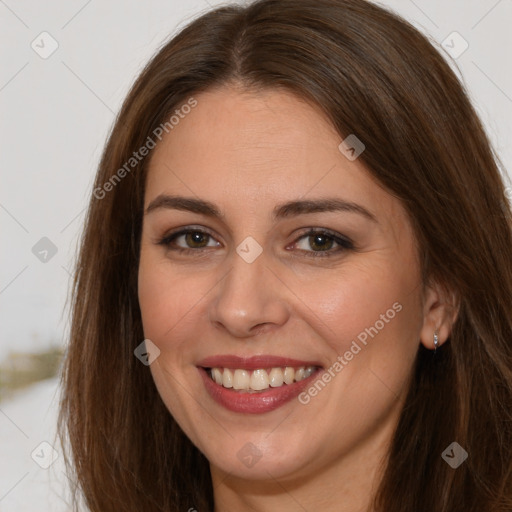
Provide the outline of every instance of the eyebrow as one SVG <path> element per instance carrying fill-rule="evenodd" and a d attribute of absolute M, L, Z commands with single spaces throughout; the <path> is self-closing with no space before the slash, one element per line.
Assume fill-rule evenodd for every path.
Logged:
<path fill-rule="evenodd" d="M 273 219 L 277 220 L 299 215 L 326 212 L 333 212 L 340 211 L 360 214 L 373 222 L 378 223 L 377 219 L 372 213 L 362 206 L 356 203 L 336 198 L 324 198 L 314 200 L 296 200 L 287 202 L 277 206 L 273 209 Z M 159 209 L 173 209 L 192 212 L 224 220 L 224 216 L 220 211 L 213 203 L 205 200 L 194 198 L 161 194 L 154 199 L 147 207 L 145 213 L 146 214 Z"/>

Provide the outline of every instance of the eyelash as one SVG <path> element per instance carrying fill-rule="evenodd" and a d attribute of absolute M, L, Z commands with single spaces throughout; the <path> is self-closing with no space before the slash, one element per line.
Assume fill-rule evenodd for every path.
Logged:
<path fill-rule="evenodd" d="M 326 229 L 315 229 L 311 228 L 302 234 L 292 243 L 295 244 L 304 238 L 315 235 L 320 235 L 328 238 L 338 245 L 338 248 L 334 250 L 314 251 L 299 250 L 304 253 L 309 257 L 332 257 L 342 252 L 349 250 L 356 250 L 352 242 L 347 238 L 341 237 L 334 232 Z M 166 247 L 170 250 L 184 254 L 199 253 L 203 248 L 195 248 L 171 247 L 172 242 L 181 236 L 192 233 L 199 233 L 205 235 L 214 239 L 213 235 L 206 230 L 197 228 L 193 229 L 187 228 L 167 235 L 160 240 L 158 244 Z"/>

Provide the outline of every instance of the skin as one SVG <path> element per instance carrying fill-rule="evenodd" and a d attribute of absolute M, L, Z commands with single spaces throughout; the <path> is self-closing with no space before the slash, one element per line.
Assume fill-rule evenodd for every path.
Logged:
<path fill-rule="evenodd" d="M 438 329 L 440 345 L 447 339 L 454 319 L 448 299 L 438 286 L 425 287 L 421 281 L 416 240 L 404 207 L 372 178 L 359 158 L 352 162 L 337 149 L 342 139 L 319 109 L 286 91 L 248 92 L 232 84 L 193 96 L 199 102 L 158 145 L 151 156 L 145 192 L 145 209 L 162 193 L 214 202 L 223 218 L 170 208 L 155 208 L 144 215 L 139 272 L 139 298 L 145 334 L 162 352 L 149 367 L 162 400 L 188 437 L 210 460 L 216 511 L 313 510 L 357 512 L 366 510 L 381 476 L 381 467 L 402 407 L 419 343 L 433 350 L 433 331 Z M 397 302 L 402 308 L 306 406 L 294 399 L 278 409 L 259 415 L 230 412 L 209 397 L 195 365 L 202 359 L 217 354 L 253 355 L 268 354 L 319 362 L 328 369 L 362 331 L 374 325 Z M 330 197 L 352 202 L 370 211 L 375 221 L 352 211 L 323 211 L 273 219 L 272 210 L 283 202 Z M 327 229 L 350 239 L 356 249 L 342 249 L 331 239 L 321 239 L 320 246 L 303 234 L 308 228 Z M 179 238 L 167 247 L 158 243 L 167 235 L 185 227 L 208 229 L 211 237 Z M 248 235 L 255 239 L 264 251 L 249 264 L 235 250 Z M 246 467 L 236 455 L 250 441 L 262 456 L 252 467 Z M 172 249 L 191 247 L 189 254 Z M 311 256 L 323 248 L 324 257 Z"/>

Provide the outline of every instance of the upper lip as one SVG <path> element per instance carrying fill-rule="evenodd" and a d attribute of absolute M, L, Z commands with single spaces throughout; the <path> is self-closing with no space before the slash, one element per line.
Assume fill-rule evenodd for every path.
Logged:
<path fill-rule="evenodd" d="M 312 366 L 323 367 L 318 361 L 308 361 L 270 355 L 257 355 L 249 357 L 241 357 L 233 355 L 217 355 L 208 357 L 200 361 L 197 365 L 204 368 L 227 368 L 252 370 L 276 367 L 305 367 Z"/>

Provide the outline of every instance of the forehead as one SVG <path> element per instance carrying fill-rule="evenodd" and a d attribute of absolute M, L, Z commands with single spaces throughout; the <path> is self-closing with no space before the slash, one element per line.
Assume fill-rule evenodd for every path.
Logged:
<path fill-rule="evenodd" d="M 255 93 L 229 87 L 224 87 L 194 95 L 197 105 L 187 114 L 182 116 L 154 150 L 147 175 L 145 206 L 159 194 L 166 193 L 199 196 L 217 204 L 225 210 L 245 208 L 255 212 L 273 208 L 276 203 L 303 198 L 338 195 L 347 200 L 363 202 L 369 209 L 384 210 L 394 215 L 402 213 L 399 203 L 373 180 L 360 160 L 350 161 L 338 149 L 342 139 L 320 109 L 289 92 L 281 90 L 267 90 Z"/>

